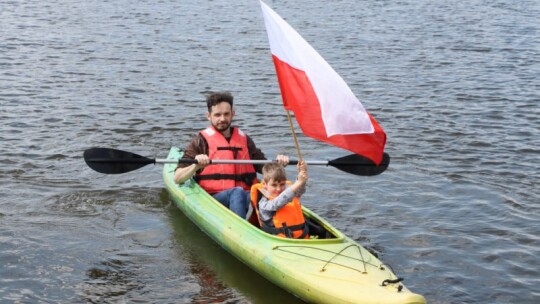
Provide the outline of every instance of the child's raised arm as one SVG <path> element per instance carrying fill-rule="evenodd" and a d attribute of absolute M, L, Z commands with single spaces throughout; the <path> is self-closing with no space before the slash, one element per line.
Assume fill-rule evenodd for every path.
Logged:
<path fill-rule="evenodd" d="M 298 173 L 297 179 L 295 182 L 291 187 L 293 191 L 297 192 L 299 189 L 303 188 L 308 180 L 307 164 L 303 161 L 299 161 L 297 165 Z"/>

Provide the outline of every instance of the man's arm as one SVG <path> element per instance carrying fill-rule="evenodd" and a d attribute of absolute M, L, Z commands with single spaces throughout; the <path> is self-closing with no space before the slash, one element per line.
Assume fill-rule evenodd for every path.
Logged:
<path fill-rule="evenodd" d="M 267 159 L 264 154 L 261 150 L 257 148 L 254 142 L 251 138 L 252 137 L 247 136 L 247 140 L 248 150 L 250 155 L 250 159 L 255 160 L 265 160 Z M 276 158 L 277 162 L 285 166 L 289 163 L 289 158 L 285 155 L 279 154 Z M 262 173 L 262 169 L 263 165 L 261 164 L 259 165 L 254 165 L 255 169 L 258 173 Z"/>
<path fill-rule="evenodd" d="M 190 178 L 199 170 L 205 167 L 209 163 L 209 159 L 206 155 L 208 152 L 208 147 L 206 142 L 202 136 L 199 134 L 195 136 L 187 147 L 183 155 L 182 159 L 197 159 L 199 163 L 193 164 L 179 163 L 176 168 L 174 177 L 174 181 L 179 184 L 184 182 Z"/>
<path fill-rule="evenodd" d="M 174 175 L 174 179 L 175 183 L 180 184 L 184 182 L 193 176 L 198 170 L 202 168 L 200 164 L 190 164 L 189 166 L 181 168 L 177 168 Z"/>
<path fill-rule="evenodd" d="M 203 136 L 199 134 L 198 134 L 192 138 L 190 143 L 189 144 L 186 148 L 182 157 L 182 159 L 195 159 L 196 156 L 200 154 L 208 154 L 208 146 Z M 191 164 L 182 163 L 177 164 L 177 169 L 187 167 Z"/>
<path fill-rule="evenodd" d="M 266 160 L 266 158 L 264 154 L 261 150 L 257 148 L 253 140 L 252 140 L 250 136 L 246 136 L 247 138 L 247 144 L 250 157 L 250 159 L 255 160 Z M 254 165 L 255 170 L 259 173 L 262 173 L 262 169 L 263 165 L 261 164 L 259 165 Z"/>

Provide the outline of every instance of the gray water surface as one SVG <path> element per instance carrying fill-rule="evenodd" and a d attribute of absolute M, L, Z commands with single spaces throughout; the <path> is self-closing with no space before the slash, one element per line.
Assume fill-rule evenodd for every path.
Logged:
<path fill-rule="evenodd" d="M 29 1 L 0 1 L 0 302 L 31 303 L 81 302 L 198 303 L 291 303 L 300 301 L 271 284 L 229 255 L 196 228 L 174 205 L 163 188 L 160 166 L 148 166 L 124 175 L 101 175 L 88 168 L 81 157 L 84 150 L 96 146 L 116 148 L 162 159 L 173 144 L 183 148 L 194 133 L 206 126 L 204 96 L 208 91 L 229 90 L 235 95 L 237 122 L 272 159 L 277 153 L 296 154 L 285 112 L 283 108 L 258 1 L 126 1 Z M 389 136 L 386 151 L 393 157 L 389 170 L 376 177 L 356 177 L 329 167 L 310 166 L 310 184 L 303 203 L 372 251 L 393 268 L 411 290 L 424 295 L 430 303 L 534 303 L 540 300 L 540 98 L 540 3 L 536 1 L 353 1 L 275 1 L 266 2 L 312 44 L 345 80 Z M 337 158 L 349 152 L 298 135 L 304 159 L 321 160 Z"/>

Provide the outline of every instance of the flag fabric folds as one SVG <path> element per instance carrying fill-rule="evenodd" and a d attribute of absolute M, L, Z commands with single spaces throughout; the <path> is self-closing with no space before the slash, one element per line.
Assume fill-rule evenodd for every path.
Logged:
<path fill-rule="evenodd" d="M 282 96 L 284 107 L 288 110 L 293 111 L 299 125 L 305 135 L 330 144 L 340 147 L 371 159 L 374 163 L 378 164 L 382 161 L 384 148 L 386 141 L 386 134 L 376 121 L 364 108 L 345 82 L 321 56 L 286 22 L 261 0 L 261 5 L 273 60 Z"/>

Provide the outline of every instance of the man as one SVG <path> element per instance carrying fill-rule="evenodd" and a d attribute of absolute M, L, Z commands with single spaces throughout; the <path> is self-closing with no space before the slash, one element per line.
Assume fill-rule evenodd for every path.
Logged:
<path fill-rule="evenodd" d="M 199 132 L 193 139 L 184 152 L 183 159 L 197 159 L 197 164 L 179 164 L 176 170 L 174 178 L 176 183 L 183 183 L 194 175 L 197 183 L 222 204 L 241 217 L 245 219 L 249 204 L 249 193 L 251 185 L 257 183 L 256 172 L 261 172 L 262 165 L 255 166 L 251 164 L 216 164 L 210 165 L 210 159 L 265 160 L 265 156 L 256 146 L 252 139 L 238 128 L 231 126 L 235 113 L 233 107 L 233 96 L 227 92 L 217 92 L 209 95 L 206 100 L 208 109 L 207 118 L 211 124 L 208 128 Z M 288 157 L 284 155 L 277 155 L 277 162 L 283 165 L 288 164 Z"/>

